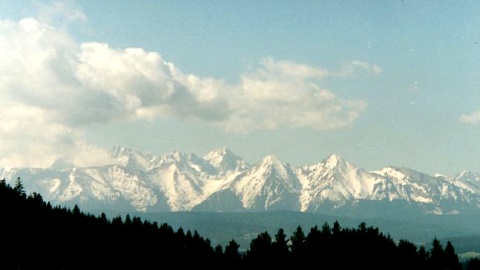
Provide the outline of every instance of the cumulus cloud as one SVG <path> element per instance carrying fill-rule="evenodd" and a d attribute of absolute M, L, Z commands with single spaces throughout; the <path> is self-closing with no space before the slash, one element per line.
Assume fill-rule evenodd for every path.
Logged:
<path fill-rule="evenodd" d="M 350 101 L 341 99 L 332 92 L 319 86 L 318 81 L 335 73 L 327 70 L 287 61 L 279 61 L 269 58 L 264 60 L 259 68 L 251 73 L 242 76 L 240 85 L 235 86 L 235 93 L 229 101 L 230 106 L 234 111 L 227 120 L 219 123 L 228 130 L 238 132 L 245 132 L 258 129 L 274 129 L 282 127 L 307 128 L 322 130 L 327 130 L 341 128 L 350 125 L 366 107 L 366 102 L 359 100 Z"/>
<path fill-rule="evenodd" d="M 332 71 L 288 61 L 278 61 L 272 58 L 265 58 L 256 69 L 242 76 L 239 84 L 227 84 L 222 79 L 204 78 L 184 73 L 172 63 L 165 61 L 159 53 L 146 51 L 140 48 L 117 49 L 101 42 L 78 43 L 66 31 L 53 27 L 49 20 L 27 18 L 17 21 L 0 20 L 0 106 L 1 134 L 0 151 L 3 155 L 0 159 L 0 165 L 23 166 L 48 166 L 58 159 L 68 159 L 78 165 L 86 165 L 90 162 L 109 162 L 107 153 L 85 141 L 82 129 L 88 125 L 107 123 L 119 119 L 155 119 L 163 117 L 203 121 L 231 132 L 247 132 L 260 129 L 291 128 L 308 128 L 322 130 L 336 129 L 350 125 L 366 107 L 366 102 L 361 100 L 346 100 L 320 85 L 326 77 L 351 76 L 360 68 L 377 75 L 382 69 L 366 62 L 352 61 L 340 71 Z M 86 20 L 82 14 L 67 8 L 67 17 L 73 20 Z M 44 16 L 49 18 L 65 6 L 54 6 L 50 11 L 46 10 Z M 97 159 L 92 161 L 92 151 Z"/>
<path fill-rule="evenodd" d="M 480 123 L 480 111 L 479 111 L 468 114 L 462 114 L 459 119 L 460 121 L 460 122 L 468 124 L 476 124 Z"/>
<path fill-rule="evenodd" d="M 63 27 L 67 26 L 73 22 L 86 22 L 87 18 L 80 7 L 72 0 L 60 0 L 62 1 L 42 2 L 34 2 L 35 7 L 38 12 L 37 17 L 42 21 L 51 24 L 59 25 Z"/>

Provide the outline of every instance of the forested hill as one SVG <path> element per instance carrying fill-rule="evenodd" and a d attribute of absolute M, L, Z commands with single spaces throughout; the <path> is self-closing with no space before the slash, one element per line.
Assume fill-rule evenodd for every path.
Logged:
<path fill-rule="evenodd" d="M 246 252 L 240 254 L 239 246 L 233 238 L 227 246 L 212 246 L 210 240 L 201 236 L 195 231 L 185 231 L 181 228 L 174 230 L 168 223 L 160 224 L 128 215 L 107 219 L 105 213 L 98 216 L 82 212 L 77 206 L 70 208 L 53 206 L 38 193 L 26 194 L 19 178 L 12 188 L 5 180 L 0 180 L 0 269 L 163 269 L 168 265 L 180 268 L 191 266 L 213 269 L 240 269 L 266 267 L 275 268 L 316 266 L 323 269 L 333 268 L 346 269 L 353 267 L 363 269 L 463 269 L 451 243 L 447 242 L 445 246 L 436 239 L 432 239 L 431 247 L 418 247 L 407 240 L 401 240 L 397 243 L 376 228 L 369 227 L 364 223 L 359 224 L 358 228 L 342 228 L 337 221 L 331 226 L 326 223 L 319 227 L 315 226 L 306 231 L 299 226 L 290 236 L 280 227 L 273 237 L 267 232 L 260 233 L 251 242 Z M 474 270 L 478 261 L 474 258 L 465 268 Z"/>

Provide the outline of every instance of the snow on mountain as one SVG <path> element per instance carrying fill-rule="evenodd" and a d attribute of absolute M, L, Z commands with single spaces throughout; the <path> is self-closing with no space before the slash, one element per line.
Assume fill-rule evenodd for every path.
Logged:
<path fill-rule="evenodd" d="M 203 159 L 217 169 L 217 173 L 220 175 L 227 175 L 227 174 L 246 170 L 251 166 L 242 159 L 234 154 L 227 148 L 223 146 L 223 148 L 210 151 L 209 153 L 205 155 Z"/>
<path fill-rule="evenodd" d="M 447 213 L 454 214 L 458 212 L 458 208 L 466 204 L 474 205 L 478 203 L 480 198 L 479 193 L 475 191 L 475 187 L 472 183 L 468 183 L 467 178 L 462 179 L 458 177 L 454 178 L 442 175 L 431 176 L 420 172 L 405 168 L 388 167 L 376 172 L 382 175 L 391 181 L 396 187 L 402 199 L 412 202 L 426 205 L 426 212 L 438 214 L 443 214 Z"/>
<path fill-rule="evenodd" d="M 456 185 L 472 193 L 476 193 L 476 194 L 480 193 L 480 173 L 475 173 L 468 171 L 463 171 L 455 177 L 452 181 L 454 181 Z"/>
<path fill-rule="evenodd" d="M 0 176 L 12 184 L 20 176 L 27 192 L 38 192 L 50 203 L 68 205 L 79 204 L 84 209 L 114 209 L 118 211 L 131 210 L 146 212 L 163 211 L 251 211 L 286 210 L 317 212 L 327 209 L 335 209 L 353 205 L 361 201 L 389 203 L 398 201 L 424 206 L 425 212 L 438 214 L 455 213 L 470 207 L 480 207 L 480 174 L 465 171 L 454 177 L 438 175 L 432 176 L 406 168 L 389 167 L 376 171 L 366 171 L 353 165 L 337 155 L 331 155 L 317 164 L 294 167 L 272 155 L 266 157 L 256 164 L 250 165 L 226 148 L 212 150 L 203 157 L 176 151 L 160 156 L 147 155 L 131 149 L 117 146 L 111 152 L 113 164 L 95 167 L 73 168 L 67 163 L 60 161 L 50 168 L 0 168 Z"/>
<path fill-rule="evenodd" d="M 151 164 L 152 157 L 133 150 L 125 147 L 115 146 L 111 152 L 112 158 L 118 162 L 118 165 L 134 169 L 147 170 Z"/>
<path fill-rule="evenodd" d="M 301 189 L 301 184 L 297 176 L 289 165 L 282 162 L 275 156 L 271 155 L 266 157 L 257 165 L 239 175 L 232 183 L 232 188 L 240 199 L 244 208 L 254 210 L 265 210 L 282 209 L 295 210 L 299 208 L 299 193 Z"/>
<path fill-rule="evenodd" d="M 160 158 L 155 160 L 155 163 L 148 172 L 149 177 L 152 184 L 156 190 L 164 195 L 172 211 L 183 211 L 188 210 L 203 200 L 207 180 L 214 170 L 212 166 L 193 154 L 184 154 L 177 151 L 165 155 Z"/>
<path fill-rule="evenodd" d="M 444 176 L 432 176 L 406 168 L 388 167 L 377 172 L 377 173 L 386 177 L 396 186 L 402 198 L 410 201 L 422 203 L 438 203 L 443 200 L 462 200 L 462 195 L 458 186 L 454 185 Z"/>
<path fill-rule="evenodd" d="M 355 167 L 351 163 L 347 162 L 337 155 L 331 155 L 321 163 L 305 166 L 298 169 L 298 173 L 304 186 L 302 194 L 302 211 L 314 211 L 319 208 L 325 202 L 333 203 L 337 207 L 344 205 L 349 201 L 360 199 L 373 199 L 378 200 L 390 195 L 384 192 L 385 190 L 383 182 L 385 179 L 380 176 Z"/>

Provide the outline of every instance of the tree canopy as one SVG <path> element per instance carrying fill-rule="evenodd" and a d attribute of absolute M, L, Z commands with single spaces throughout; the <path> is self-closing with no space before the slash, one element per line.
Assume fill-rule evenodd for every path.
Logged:
<path fill-rule="evenodd" d="M 356 228 L 342 228 L 338 221 L 331 224 L 323 223 L 321 227 L 315 226 L 306 231 L 299 226 L 289 236 L 281 227 L 272 237 L 268 231 L 260 232 L 251 242 L 246 252 L 240 252 L 238 244 L 233 238 L 225 248 L 219 245 L 212 247 L 210 239 L 202 237 L 197 231 L 184 231 L 181 227 L 175 230 L 166 223 L 160 224 L 128 215 L 109 218 L 103 213 L 98 216 L 83 212 L 76 204 L 72 209 L 66 207 L 54 206 L 44 201 L 41 195 L 36 193 L 26 194 L 20 179 L 17 179 L 13 188 L 3 179 L 0 183 L 0 269 L 162 269 L 168 264 L 181 268 L 194 264 L 199 267 L 207 267 L 211 269 L 240 269 L 260 267 L 293 267 L 298 268 L 318 265 L 320 269 L 329 266 L 340 269 L 347 269 L 353 265 L 360 269 L 462 269 L 459 259 L 452 244 L 448 241 L 444 247 L 437 238 L 432 240 L 431 247 L 417 246 L 405 239 L 396 242 L 389 236 L 363 222 Z M 471 261 L 467 269 L 478 269 L 479 261 Z"/>

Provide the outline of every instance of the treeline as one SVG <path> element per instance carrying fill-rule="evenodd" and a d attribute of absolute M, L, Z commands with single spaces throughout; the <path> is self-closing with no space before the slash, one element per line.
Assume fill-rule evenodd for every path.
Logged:
<path fill-rule="evenodd" d="M 103 214 L 96 216 L 83 212 L 76 206 L 72 208 L 53 206 L 38 193 L 26 194 L 19 178 L 12 187 L 4 180 L 0 180 L 0 269 L 164 269 L 167 265 L 174 268 L 203 267 L 211 269 L 232 269 L 304 267 L 319 269 L 441 269 L 461 270 L 462 266 L 452 244 L 448 241 L 444 247 L 437 238 L 432 240 L 431 247 L 417 246 L 406 240 L 402 240 L 397 243 L 377 229 L 362 223 L 356 228 L 342 228 L 337 221 L 331 225 L 325 223 L 320 227 L 315 226 L 304 232 L 300 225 L 289 237 L 281 227 L 273 237 L 266 231 L 257 235 L 251 242 L 246 252 L 240 252 L 240 247 L 233 238 L 226 247 L 217 244 L 214 248 L 210 240 L 199 235 L 197 231 L 184 231 L 181 227 L 176 230 L 166 223 L 160 224 L 128 215 L 109 219 Z M 469 270 L 478 268 L 478 260 L 472 260 L 465 268 Z"/>

